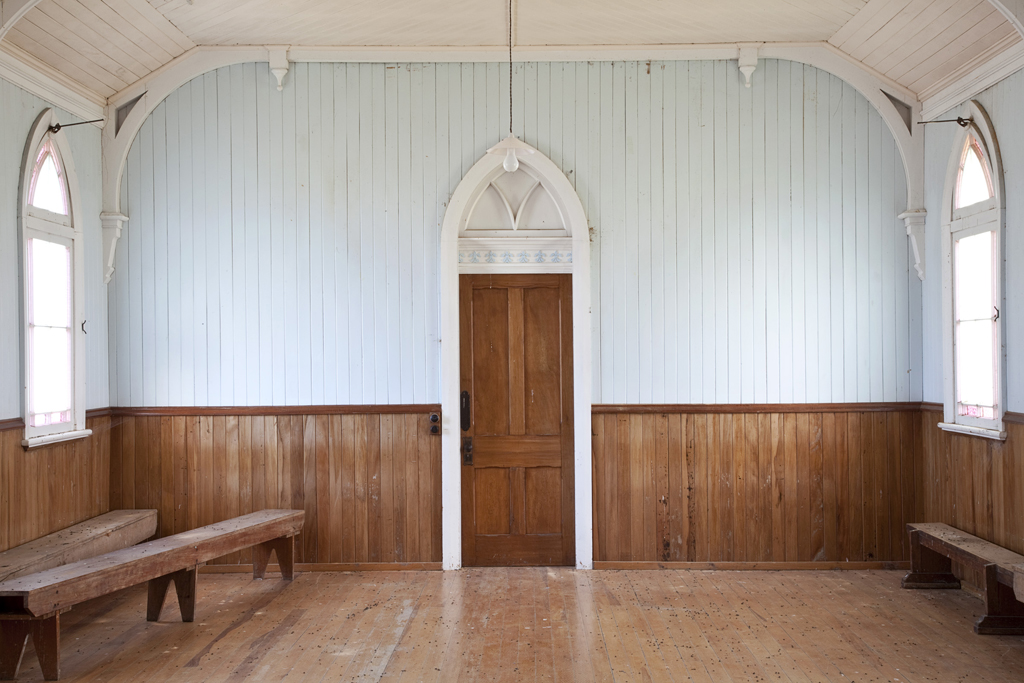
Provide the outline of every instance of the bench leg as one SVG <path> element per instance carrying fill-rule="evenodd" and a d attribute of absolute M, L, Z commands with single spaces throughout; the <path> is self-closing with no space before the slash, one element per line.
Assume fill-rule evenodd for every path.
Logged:
<path fill-rule="evenodd" d="M 985 614 L 976 623 L 974 629 L 976 633 L 986 635 L 1012 635 L 1017 636 L 1024 635 L 1024 605 L 1017 601 L 1012 587 L 1000 584 L 997 576 L 998 566 L 994 564 L 987 564 L 984 571 Z"/>
<path fill-rule="evenodd" d="M 294 537 L 285 537 L 270 540 L 253 547 L 253 579 L 263 579 L 269 562 L 271 551 L 276 554 L 280 569 L 284 578 L 293 579 Z"/>
<path fill-rule="evenodd" d="M 920 541 L 920 533 L 917 529 L 910 532 L 911 570 L 902 580 L 902 587 L 909 589 L 957 589 L 961 588 L 960 581 L 952 574 L 952 564 L 950 559 L 941 554 L 923 546 Z"/>
<path fill-rule="evenodd" d="M 187 568 L 149 581 L 147 607 L 147 621 L 158 621 L 170 583 L 174 582 L 180 610 L 183 622 L 194 622 L 196 595 L 197 568 Z"/>
<path fill-rule="evenodd" d="M 0 622 L 0 680 L 14 680 L 20 667 L 30 632 L 29 620 L 5 620 Z"/>
<path fill-rule="evenodd" d="M 14 680 L 20 667 L 29 635 L 31 635 L 44 679 L 49 681 L 58 680 L 60 675 L 60 648 L 59 615 L 56 614 L 48 618 L 42 619 L 8 620 L 0 621 L 0 680 Z"/>

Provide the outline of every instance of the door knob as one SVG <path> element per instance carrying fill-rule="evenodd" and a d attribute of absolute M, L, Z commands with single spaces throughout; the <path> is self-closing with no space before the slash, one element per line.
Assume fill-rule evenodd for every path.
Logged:
<path fill-rule="evenodd" d="M 473 448 L 472 437 L 464 437 L 462 442 L 463 466 L 473 466 Z"/>

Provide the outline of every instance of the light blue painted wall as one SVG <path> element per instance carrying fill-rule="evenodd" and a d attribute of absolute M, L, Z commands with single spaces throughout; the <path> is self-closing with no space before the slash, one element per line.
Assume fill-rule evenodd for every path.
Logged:
<path fill-rule="evenodd" d="M 1017 72 L 975 97 L 990 115 L 1001 152 L 1006 198 L 1005 249 L 1005 309 L 1002 313 L 1006 337 L 1006 375 L 1009 411 L 1024 412 L 1024 252 L 1024 131 L 1020 123 L 1020 114 L 1024 109 L 1024 72 Z M 947 167 L 958 128 L 951 124 L 926 125 L 926 206 L 928 213 L 926 231 L 928 270 L 923 292 L 924 374 L 925 400 L 939 403 L 943 401 L 942 369 L 941 258 L 941 211 Z M 958 110 L 947 113 L 955 119 Z"/>
<path fill-rule="evenodd" d="M 890 132 L 865 99 L 837 78 L 804 65 L 764 59 L 749 91 L 731 62 L 532 63 L 516 65 L 514 130 L 560 165 L 579 193 L 592 228 L 595 403 L 827 402 L 921 400 L 921 287 L 910 266 L 907 241 L 898 214 L 905 209 L 905 175 Z M 117 252 L 117 271 L 109 291 L 111 401 L 116 405 L 255 405 L 437 402 L 439 382 L 437 250 L 445 204 L 466 170 L 508 130 L 508 70 L 496 64 L 295 64 L 279 94 L 265 64 L 245 64 L 206 74 L 179 89 L 155 110 L 131 148 L 123 190 L 123 209 L 131 218 Z"/>
<path fill-rule="evenodd" d="M 0 78 L 0 419 L 21 417 L 21 331 L 20 316 L 18 196 L 25 144 L 31 128 L 41 111 L 52 105 Z M 65 131 L 71 146 L 80 189 L 85 236 L 86 288 L 87 408 L 101 408 L 109 405 L 107 364 L 108 360 L 105 286 L 102 281 L 102 233 L 100 221 L 101 187 L 101 162 L 100 129 L 90 125 L 69 128 Z M 59 109 L 60 122 L 71 122 L 81 120 Z"/>

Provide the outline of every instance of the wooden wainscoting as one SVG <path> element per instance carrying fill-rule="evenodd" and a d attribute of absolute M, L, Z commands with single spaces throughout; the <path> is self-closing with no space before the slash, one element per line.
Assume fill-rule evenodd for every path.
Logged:
<path fill-rule="evenodd" d="M 791 406 L 593 406 L 595 557 L 598 567 L 654 566 L 659 563 L 700 563 L 720 566 L 781 567 L 789 565 L 868 567 L 908 561 L 904 523 L 916 520 L 920 458 L 920 404 L 795 405 Z"/>
<path fill-rule="evenodd" d="M 1010 413 L 1006 417 L 1007 440 L 1003 442 L 944 431 L 937 427 L 943 416 L 939 407 L 933 410 L 924 410 L 920 416 L 923 439 L 922 482 L 920 492 L 922 519 L 931 522 L 943 522 L 1019 553 L 1024 553 L 1024 416 Z M 982 585 L 979 577 L 965 577 L 976 585 Z"/>
<path fill-rule="evenodd" d="M 365 407 L 307 407 L 296 409 L 115 409 L 111 435 L 110 479 L 112 508 L 158 508 L 160 535 L 168 535 L 268 507 L 306 510 L 304 531 L 297 541 L 296 560 L 308 569 L 441 568 L 440 437 L 430 435 L 429 413 L 439 411 L 437 406 L 369 406 Z M 218 565 L 250 565 L 249 551 L 220 558 Z"/>
<path fill-rule="evenodd" d="M 5 421 L 0 432 L 0 551 L 14 547 L 109 511 L 109 447 L 111 418 L 108 411 L 89 412 L 86 426 L 93 431 L 92 435 L 83 439 L 26 450 L 22 447 L 23 429 L 21 420 Z"/>

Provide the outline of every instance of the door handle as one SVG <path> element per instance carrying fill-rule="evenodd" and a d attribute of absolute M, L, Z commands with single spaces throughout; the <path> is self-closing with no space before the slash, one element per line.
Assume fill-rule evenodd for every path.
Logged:
<path fill-rule="evenodd" d="M 473 446 L 472 437 L 466 437 L 462 439 L 462 444 L 463 466 L 473 466 Z"/>
<path fill-rule="evenodd" d="M 471 425 L 470 402 L 470 395 L 468 391 L 462 391 L 460 398 L 461 422 L 461 427 L 462 431 L 468 431 Z"/>

